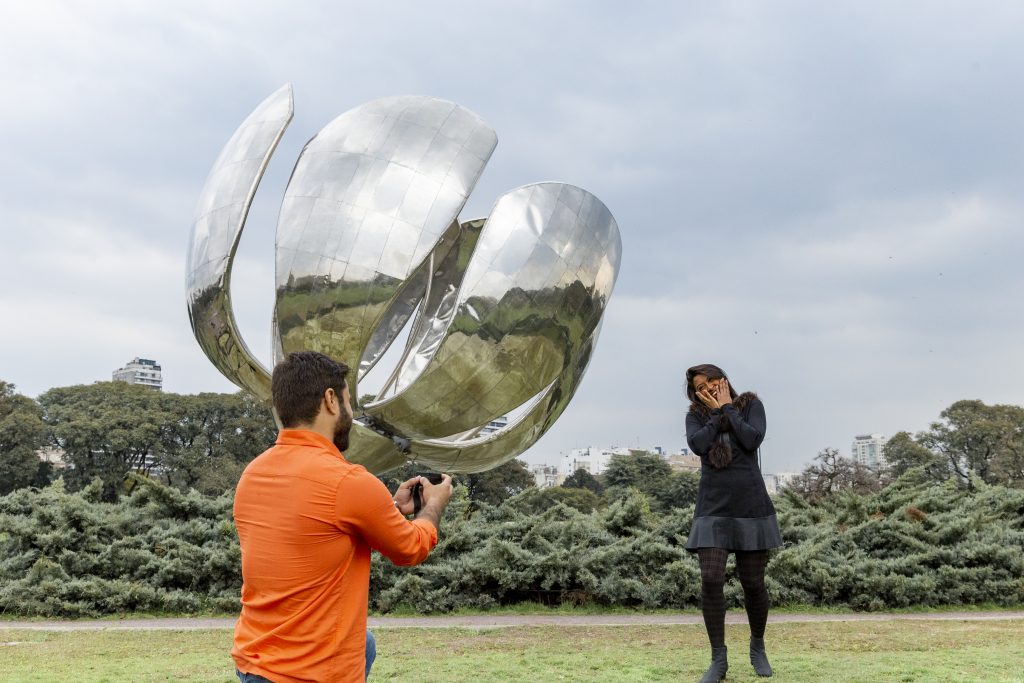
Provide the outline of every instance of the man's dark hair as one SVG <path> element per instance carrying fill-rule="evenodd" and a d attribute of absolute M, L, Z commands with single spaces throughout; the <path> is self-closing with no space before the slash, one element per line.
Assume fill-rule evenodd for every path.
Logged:
<path fill-rule="evenodd" d="M 340 400 L 349 369 L 345 364 L 335 361 L 321 353 L 308 351 L 290 353 L 287 358 L 278 364 L 273 370 L 271 387 L 273 404 L 284 427 L 291 428 L 299 425 L 312 423 L 318 414 L 325 391 L 329 388 L 333 388 Z"/>

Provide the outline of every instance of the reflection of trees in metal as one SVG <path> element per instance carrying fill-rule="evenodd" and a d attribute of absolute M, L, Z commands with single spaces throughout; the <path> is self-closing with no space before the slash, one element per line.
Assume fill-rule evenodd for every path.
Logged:
<path fill-rule="evenodd" d="M 295 350 L 319 350 L 352 366 L 351 395 L 358 396 L 358 384 L 408 324 L 410 332 L 399 362 L 378 395 L 361 409 L 348 457 L 379 473 L 411 458 L 448 471 L 480 472 L 516 456 L 535 442 L 565 409 L 586 368 L 618 270 L 621 248 L 617 224 L 600 200 L 580 188 L 560 183 L 538 183 L 513 190 L 498 198 L 488 218 L 460 223 L 458 216 L 497 142 L 495 134 L 477 116 L 457 105 L 425 97 L 392 97 L 367 103 L 336 118 L 305 145 L 289 182 L 278 222 L 274 361 Z M 229 293 L 231 262 L 256 188 L 293 111 L 289 86 L 271 95 L 239 128 L 217 160 L 202 193 L 190 243 L 187 276 L 190 318 L 199 344 L 225 376 L 267 401 L 270 376 L 243 344 L 233 318 Z M 480 437 L 479 429 L 495 417 L 520 411 L 506 428 Z"/>

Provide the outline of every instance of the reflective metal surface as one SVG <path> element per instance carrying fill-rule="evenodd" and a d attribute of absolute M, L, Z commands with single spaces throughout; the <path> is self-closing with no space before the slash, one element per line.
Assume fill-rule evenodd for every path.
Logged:
<path fill-rule="evenodd" d="M 278 222 L 276 320 L 283 354 L 298 350 L 315 350 L 359 368 L 357 380 L 366 374 L 397 334 L 423 293 L 428 272 L 420 272 L 432 254 L 440 261 L 452 241 L 442 238 L 450 228 L 457 234 L 456 219 L 497 143 L 496 134 L 474 114 L 452 103 L 425 97 L 390 97 L 364 104 L 339 116 L 307 143 L 300 156 L 287 189 Z M 359 395 L 355 382 L 350 383 L 351 394 Z"/>
<path fill-rule="evenodd" d="M 190 235 L 186 266 L 186 284 L 187 304 L 192 329 L 201 347 L 217 368 L 232 382 L 265 400 L 270 399 L 270 374 L 247 348 L 238 332 L 230 301 L 230 279 L 232 262 L 253 197 L 271 156 L 293 115 L 292 89 L 287 84 L 264 100 L 238 128 L 215 162 L 201 193 Z"/>
<path fill-rule="evenodd" d="M 318 350 L 357 369 L 350 380 L 353 398 L 358 396 L 358 382 L 373 367 L 411 319 L 409 336 L 401 357 L 377 399 L 360 408 L 347 457 L 378 473 L 413 459 L 442 471 L 483 472 L 520 454 L 549 429 L 573 396 L 591 355 L 619 267 L 621 244 L 617 226 L 604 204 L 583 189 L 560 183 L 540 183 L 519 188 L 500 197 L 487 218 L 462 223 L 458 216 L 497 143 L 495 133 L 474 114 L 454 104 L 426 97 L 391 97 L 364 104 L 333 120 L 304 147 L 289 183 L 278 222 L 274 361 L 295 350 Z M 190 248 L 188 279 L 193 328 L 207 356 L 235 383 L 267 399 L 267 372 L 253 360 L 235 331 L 227 291 L 230 263 L 253 191 L 241 194 L 241 185 L 254 189 L 289 117 L 280 119 L 272 145 L 250 129 L 258 123 L 269 127 L 269 117 L 262 113 L 284 88 L 247 119 L 222 154 L 204 190 Z M 482 437 L 476 435 L 488 421 L 514 411 L 521 413 L 506 428 Z M 221 171 L 225 158 L 255 159 L 262 149 L 262 162 L 229 174 Z M 235 211 L 218 214 L 208 197 L 231 196 Z"/>

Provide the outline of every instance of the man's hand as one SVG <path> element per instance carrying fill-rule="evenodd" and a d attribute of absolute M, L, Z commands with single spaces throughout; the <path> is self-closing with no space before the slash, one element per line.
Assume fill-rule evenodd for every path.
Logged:
<path fill-rule="evenodd" d="M 422 486 L 421 495 L 423 506 L 417 518 L 421 518 L 430 521 L 439 531 L 440 525 L 440 519 L 453 493 L 452 480 L 449 475 L 443 475 L 441 483 L 434 485 L 425 477 L 421 477 L 411 480 L 413 486 L 418 483 Z"/>
<path fill-rule="evenodd" d="M 395 494 L 394 499 L 399 512 L 405 516 L 411 515 L 414 511 L 413 494 L 413 488 L 420 483 L 420 477 L 414 477 L 401 484 Z"/>

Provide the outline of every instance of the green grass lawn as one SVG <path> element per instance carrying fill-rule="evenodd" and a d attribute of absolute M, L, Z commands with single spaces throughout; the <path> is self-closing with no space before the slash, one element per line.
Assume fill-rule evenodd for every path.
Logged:
<path fill-rule="evenodd" d="M 618 627 L 522 627 L 481 630 L 459 629 L 378 629 L 378 659 L 370 679 L 421 682 L 453 681 L 572 681 L 617 682 L 698 680 L 708 660 L 708 646 L 701 626 L 626 626 Z M 1019 621 L 903 621 L 899 622 L 844 622 L 769 625 L 767 642 L 778 681 L 917 682 L 1024 681 L 1024 625 Z M 0 682 L 71 682 L 236 681 L 228 655 L 230 631 L 161 632 L 157 631 L 44 632 L 4 629 L 0 624 Z M 746 626 L 728 626 L 727 642 L 731 650 L 729 681 L 758 681 L 746 658 Z"/>

